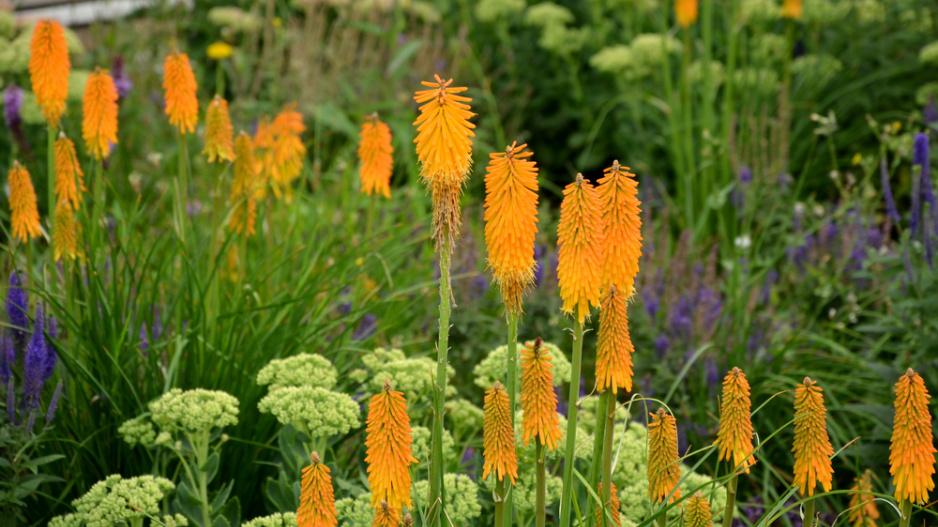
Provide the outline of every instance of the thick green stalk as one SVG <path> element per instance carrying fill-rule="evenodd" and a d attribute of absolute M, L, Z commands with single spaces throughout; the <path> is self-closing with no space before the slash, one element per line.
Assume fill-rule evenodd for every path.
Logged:
<path fill-rule="evenodd" d="M 495 494 L 495 527 L 504 527 L 504 520 L 503 516 L 504 512 L 505 489 L 506 483 L 504 479 L 496 481 Z"/>
<path fill-rule="evenodd" d="M 440 253 L 440 289 L 438 359 L 436 381 L 437 392 L 433 400 L 434 408 L 432 439 L 431 467 L 429 476 L 430 484 L 429 508 L 431 516 L 428 523 L 432 526 L 442 526 L 442 511 L 444 500 L 442 485 L 443 475 L 443 459 L 442 436 L 445 395 L 447 380 L 447 359 L 451 309 L 452 305 L 450 280 L 451 254 L 450 250 L 444 248 Z"/>
<path fill-rule="evenodd" d="M 90 224 L 91 234 L 90 238 L 91 244 L 91 252 L 94 253 L 96 249 L 101 242 L 99 238 L 100 226 L 100 218 L 104 211 L 105 202 L 103 180 L 103 162 L 100 158 L 95 161 L 95 169 L 94 180 L 92 186 L 93 197 L 92 202 L 92 210 L 90 220 Z M 94 254 L 89 255 L 93 262 Z"/>
<path fill-rule="evenodd" d="M 223 206 L 222 193 L 222 167 L 221 163 L 213 163 L 214 189 L 212 213 L 211 250 L 211 258 L 209 262 L 209 276 L 212 276 L 212 271 L 214 271 L 210 290 L 211 312 L 208 314 L 212 317 L 217 317 L 220 303 L 219 298 L 219 286 L 220 278 L 218 275 L 218 270 L 220 266 L 218 260 L 218 251 L 219 247 L 218 236 L 220 217 L 220 210 Z"/>
<path fill-rule="evenodd" d="M 815 522 L 815 498 L 809 498 L 804 505 L 804 516 L 803 527 L 813 527 Z"/>
<path fill-rule="evenodd" d="M 518 315 L 511 312 L 508 316 L 507 370 L 506 390 L 508 394 L 509 400 L 510 415 L 513 429 L 515 429 L 515 416 L 517 409 L 517 395 L 518 391 L 517 380 L 518 376 L 517 369 L 518 358 L 517 357 L 517 339 Z M 512 525 L 513 505 L 513 495 L 508 493 L 506 503 L 503 512 L 504 517 L 503 520 L 505 527 Z M 510 489 L 510 484 L 506 483 L 506 491 Z"/>
<path fill-rule="evenodd" d="M 539 438 L 535 438 L 536 451 L 536 492 L 535 513 L 536 527 L 545 527 L 546 521 L 546 471 L 544 455 L 544 448 Z"/>
<path fill-rule="evenodd" d="M 611 482 L 612 462 L 614 419 L 616 403 L 616 397 L 610 393 L 607 399 L 607 403 L 604 419 L 605 423 L 603 456 L 603 474 L 602 478 L 603 484 L 601 496 L 603 515 L 603 527 L 611 527 L 606 508 L 611 506 Z"/>
<path fill-rule="evenodd" d="M 910 525 L 912 510 L 912 505 L 911 501 L 907 500 L 903 500 L 900 504 L 901 517 L 900 520 L 899 527 L 909 527 Z"/>
<path fill-rule="evenodd" d="M 48 208 L 47 213 L 47 218 L 50 238 L 52 235 L 54 225 L 55 203 L 55 169 L 54 152 L 55 136 L 56 128 L 49 124 L 48 128 L 47 177 L 47 204 Z M 49 285 L 54 284 L 55 268 L 55 260 L 54 251 L 49 250 Z"/>
<path fill-rule="evenodd" d="M 178 174 L 179 176 L 178 185 L 176 189 L 176 219 L 177 223 L 176 227 L 178 236 L 182 242 L 183 246 L 186 246 L 186 231 L 185 227 L 186 209 L 188 194 L 188 164 L 185 133 L 178 133 L 179 153 Z"/>
<path fill-rule="evenodd" d="M 602 464 L 606 422 L 604 414 L 605 409 L 608 404 L 607 400 L 611 392 L 607 389 L 600 394 L 600 398 L 596 410 L 596 429 L 594 433 L 594 448 L 589 480 L 590 488 L 596 489 L 602 472 Z"/>
<path fill-rule="evenodd" d="M 662 514 L 656 519 L 658 527 L 667 527 L 667 514 L 666 512 L 662 512 Z"/>
<path fill-rule="evenodd" d="M 723 519 L 723 527 L 730 527 L 732 523 L 735 504 L 738 481 L 738 475 L 734 475 L 730 480 L 726 488 L 727 494 L 726 502 Z"/>
<path fill-rule="evenodd" d="M 577 319 L 574 321 L 573 342 L 573 352 L 569 394 L 568 399 L 566 446 L 562 495 L 560 506 L 560 520 L 559 527 L 569 527 L 571 517 L 573 498 L 573 472 L 575 461 L 575 444 L 577 417 L 578 409 L 577 405 L 580 387 L 580 374 L 582 358 L 583 338 L 583 326 L 581 320 Z"/>
<path fill-rule="evenodd" d="M 686 164 L 683 176 L 683 188 L 685 195 L 685 205 L 686 223 L 692 234 L 696 234 L 695 229 L 695 219 L 696 198 L 694 184 L 697 173 L 694 148 L 692 109 L 690 97 L 690 82 L 689 77 L 690 57 L 692 49 L 689 31 L 684 30 L 684 51 L 682 59 L 682 72 L 681 87 L 682 95 L 681 112 L 683 116 L 683 123 L 684 133 L 683 142 Z"/>

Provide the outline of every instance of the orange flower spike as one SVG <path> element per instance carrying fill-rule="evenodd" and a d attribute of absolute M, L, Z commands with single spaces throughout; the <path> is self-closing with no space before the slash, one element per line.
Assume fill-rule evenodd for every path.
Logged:
<path fill-rule="evenodd" d="M 745 374 L 735 366 L 724 378 L 720 416 L 720 423 L 718 437 L 714 444 L 718 445 L 720 453 L 718 460 L 725 460 L 732 463 L 735 467 L 749 473 L 749 467 L 755 463 L 755 458 L 750 454 L 754 451 L 752 443 L 753 429 L 751 421 L 751 410 L 750 387 Z"/>
<path fill-rule="evenodd" d="M 385 500 L 381 500 L 380 503 L 375 512 L 375 517 L 373 521 L 372 527 L 399 527 L 401 522 L 400 513 L 400 508 L 392 506 Z"/>
<path fill-rule="evenodd" d="M 484 400 L 484 423 L 483 427 L 484 437 L 483 443 L 484 449 L 484 456 L 483 479 L 487 478 L 490 472 L 494 472 L 500 482 L 507 475 L 514 486 L 517 476 L 517 463 L 515 443 L 515 436 L 509 408 L 509 399 L 500 382 L 496 381 L 491 389 L 487 391 Z"/>
<path fill-rule="evenodd" d="M 800 20 L 803 16 L 803 0 L 783 0 L 781 15 L 784 18 L 795 20 Z"/>
<path fill-rule="evenodd" d="M 816 383 L 806 376 L 802 384 L 798 385 L 795 392 L 795 434 L 793 450 L 795 459 L 793 484 L 799 487 L 802 495 L 813 496 L 818 483 L 820 483 L 825 492 L 831 490 L 833 470 L 830 457 L 834 452 L 829 440 L 826 424 L 826 410 L 824 406 L 822 390 Z"/>
<path fill-rule="evenodd" d="M 59 23 L 49 20 L 41 20 L 35 26 L 31 41 L 29 67 L 32 89 L 43 115 L 50 126 L 58 127 L 62 115 L 65 111 L 70 70 L 70 63 L 64 29 Z"/>
<path fill-rule="evenodd" d="M 118 117 L 118 94 L 112 78 L 107 70 L 96 69 L 89 77 L 84 94 L 83 109 L 82 136 L 89 154 L 99 160 L 106 158 L 110 152 L 110 146 L 117 143 Z"/>
<path fill-rule="evenodd" d="M 534 249 L 537 226 L 538 184 L 536 163 L 529 159 L 533 152 L 524 152 L 525 144 L 518 146 L 516 141 L 503 152 L 491 154 L 485 181 L 486 190 L 485 209 L 485 236 L 488 253 L 488 265 L 499 288 L 506 308 L 510 313 L 520 314 L 522 310 L 522 295 L 534 281 Z"/>
<path fill-rule="evenodd" d="M 568 185 L 564 190 L 558 229 L 559 249 L 558 275 L 563 303 L 562 311 L 575 316 L 580 323 L 589 317 L 591 305 L 595 306 L 600 304 L 599 296 L 601 285 L 600 262 L 600 248 L 603 238 L 598 194 L 590 182 L 578 174 L 575 182 Z"/>
<path fill-rule="evenodd" d="M 411 478 L 408 466 L 418 461 L 411 454 L 412 432 L 405 399 L 402 392 L 392 390 L 390 380 L 387 380 L 381 393 L 374 396 L 370 400 L 366 431 L 366 459 L 369 484 L 372 493 L 371 504 L 376 507 L 381 501 L 385 501 L 393 508 L 398 509 L 403 506 L 412 507 L 410 494 Z"/>
<path fill-rule="evenodd" d="M 75 220 L 73 211 L 70 204 L 64 200 L 60 200 L 56 207 L 53 220 L 54 224 L 52 235 L 52 243 L 54 259 L 57 261 L 64 257 L 71 260 L 75 260 L 79 256 L 78 245 L 78 225 Z"/>
<path fill-rule="evenodd" d="M 11 223 L 13 231 L 13 237 L 25 242 L 29 241 L 31 238 L 38 237 L 41 233 L 36 194 L 28 171 L 17 162 L 14 162 L 13 168 L 8 172 L 8 182 L 10 190 L 9 200 Z"/>
<path fill-rule="evenodd" d="M 393 152 L 391 132 L 387 125 L 379 120 L 377 114 L 373 114 L 366 119 L 362 126 L 357 154 L 361 165 L 359 173 L 362 185 L 362 193 L 370 196 L 379 193 L 386 198 L 391 198 L 389 183 L 393 172 Z"/>
<path fill-rule="evenodd" d="M 197 82 L 188 57 L 185 53 L 175 50 L 165 58 L 163 84 L 165 99 L 165 112 L 169 117 L 170 124 L 178 128 L 179 132 L 184 135 L 195 131 L 198 119 Z"/>
<path fill-rule="evenodd" d="M 698 17 L 698 0 L 675 0 L 675 11 L 677 22 L 682 28 L 687 29 L 697 21 Z"/>
<path fill-rule="evenodd" d="M 712 513 L 710 504 L 707 498 L 698 490 L 692 497 L 690 497 L 684 505 L 684 523 L 686 527 L 712 527 Z"/>
<path fill-rule="evenodd" d="M 604 239 L 602 245 L 602 277 L 603 291 L 613 285 L 628 298 L 633 295 L 635 278 L 639 271 L 639 260 L 642 251 L 641 218 L 641 203 L 638 198 L 638 184 L 628 167 L 623 167 L 615 160 L 610 168 L 604 169 L 604 176 L 599 179 L 597 188 L 602 216 L 601 222 Z"/>
<path fill-rule="evenodd" d="M 669 503 L 682 497 L 678 486 L 680 478 L 679 453 L 677 443 L 677 437 L 676 422 L 674 417 L 661 408 L 657 413 L 651 414 L 651 421 L 648 426 L 649 453 L 648 458 L 647 473 L 649 485 L 648 495 L 655 503 L 661 503 L 670 496 Z"/>
<path fill-rule="evenodd" d="M 218 95 L 215 95 L 214 99 L 210 102 L 206 114 L 205 146 L 203 152 L 209 163 L 228 161 L 233 161 L 235 157 L 233 146 L 233 128 L 230 118 L 227 101 Z"/>
<path fill-rule="evenodd" d="M 317 452 L 313 452 L 311 456 L 311 464 L 302 469 L 302 482 L 299 508 L 296 519 L 298 527 L 333 527 L 337 525 L 337 514 L 330 469 L 320 462 L 320 458 Z"/>
<path fill-rule="evenodd" d="M 851 490 L 856 492 L 851 493 L 851 497 L 849 505 L 850 513 L 849 520 L 854 527 L 875 527 L 880 515 L 872 494 L 873 490 L 872 480 L 873 474 L 871 470 L 867 469 L 859 478 L 855 478 L 855 483 Z"/>
<path fill-rule="evenodd" d="M 83 179 L 84 174 L 78 161 L 74 143 L 61 132 L 54 145 L 54 151 L 55 193 L 58 201 L 65 200 L 74 210 L 78 210 L 82 201 L 81 192 L 86 190 Z"/>
<path fill-rule="evenodd" d="M 242 131 L 235 140 L 235 159 L 233 169 L 234 175 L 229 205 L 234 206 L 230 222 L 230 231 L 249 236 L 255 234 L 255 223 L 257 212 L 257 206 L 256 201 L 259 187 L 258 174 L 258 166 L 254 154 L 254 145 L 250 137 Z"/>
<path fill-rule="evenodd" d="M 561 436 L 557 411 L 557 395 L 553 388 L 552 361 L 548 351 L 543 345 L 542 341 L 539 337 L 532 342 L 526 343 L 521 358 L 522 374 L 521 399 L 523 414 L 522 429 L 525 446 L 533 438 L 551 451 L 555 449 Z"/>
<path fill-rule="evenodd" d="M 472 161 L 472 141 L 474 125 L 468 121 L 476 114 L 471 112 L 468 104 L 472 99 L 458 94 L 468 90 L 464 87 L 450 87 L 452 80 L 443 81 L 441 77 L 435 75 L 435 82 L 424 81 L 420 84 L 432 89 L 416 91 L 414 99 L 420 106 L 420 114 L 413 124 L 417 127 L 416 150 L 421 167 L 421 176 L 430 187 L 436 184 L 461 185 L 468 175 Z"/>
<path fill-rule="evenodd" d="M 936 462 L 932 428 L 932 417 L 929 412 L 929 402 L 930 396 L 921 376 L 909 368 L 896 384 L 895 415 L 890 450 L 890 470 L 896 490 L 895 495 L 897 501 L 925 504 L 928 500 L 928 495 L 935 487 L 934 477 Z"/>
<path fill-rule="evenodd" d="M 600 313 L 600 325 L 597 348 L 596 371 L 597 388 L 601 390 L 611 388 L 614 395 L 620 387 L 629 393 L 632 389 L 632 356 L 634 349 L 630 336 L 628 325 L 627 307 L 624 295 L 618 293 L 615 286 L 611 286 L 610 291 L 603 302 Z"/>
<path fill-rule="evenodd" d="M 611 516 L 614 527 L 620 527 L 621 525 L 620 501 L 617 494 L 617 490 L 615 484 L 611 482 L 610 493 L 610 501 L 608 509 Z M 603 510 L 597 506 L 596 509 L 596 526 L 603 526 Z M 598 483 L 597 495 L 602 496 L 602 492 L 603 482 Z"/>

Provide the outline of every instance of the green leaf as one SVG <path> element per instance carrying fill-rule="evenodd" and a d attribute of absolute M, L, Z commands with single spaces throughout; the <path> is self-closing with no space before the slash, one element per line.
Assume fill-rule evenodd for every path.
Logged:
<path fill-rule="evenodd" d="M 229 525 L 240 525 L 240 503 L 238 498 L 234 497 L 229 501 L 218 511 L 219 517 L 224 517 L 227 521 Z M 218 518 L 217 516 L 213 526 L 214 526 Z M 231 481 L 232 485 L 235 482 Z"/>
<path fill-rule="evenodd" d="M 223 486 L 221 490 L 217 493 L 211 503 L 211 508 L 213 511 L 218 510 L 222 507 L 229 497 L 234 484 L 234 480 L 230 480 L 228 484 Z"/>
<path fill-rule="evenodd" d="M 196 506 L 200 506 L 202 502 L 201 499 L 188 481 L 183 481 L 177 488 L 177 495 L 184 503 Z"/>
<path fill-rule="evenodd" d="M 389 76 L 394 77 L 398 70 L 414 57 L 419 50 L 422 44 L 422 39 L 415 39 L 408 42 L 399 49 L 387 66 L 386 73 Z"/>
<path fill-rule="evenodd" d="M 230 527 L 231 524 L 228 521 L 224 516 L 218 516 L 214 518 L 212 523 L 212 527 Z"/>
<path fill-rule="evenodd" d="M 217 474 L 220 460 L 218 452 L 217 451 L 212 454 L 200 469 L 206 476 L 206 485 L 211 483 Z"/>

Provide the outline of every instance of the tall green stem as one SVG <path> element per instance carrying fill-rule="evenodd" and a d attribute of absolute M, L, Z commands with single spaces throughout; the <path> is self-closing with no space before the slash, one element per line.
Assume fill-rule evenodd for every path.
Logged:
<path fill-rule="evenodd" d="M 596 489 L 602 472 L 602 467 L 606 420 L 604 415 L 605 409 L 608 404 L 607 400 L 611 392 L 607 389 L 600 394 L 600 398 L 596 408 L 596 428 L 594 434 L 594 448 L 589 480 L 590 488 Z"/>
<path fill-rule="evenodd" d="M 506 483 L 504 479 L 496 481 L 495 494 L 495 527 L 504 527 L 504 517 L 503 519 L 505 504 L 505 491 Z"/>
<path fill-rule="evenodd" d="M 218 260 L 218 251 L 219 247 L 218 236 L 221 208 L 223 207 L 222 192 L 222 167 L 221 163 L 213 163 L 214 189 L 212 214 L 211 257 L 209 264 L 209 276 L 213 276 L 210 291 L 211 311 L 208 316 L 217 317 L 219 314 L 219 282 L 220 280 L 218 271 L 220 267 Z"/>
<path fill-rule="evenodd" d="M 667 525 L 667 512 L 663 511 L 659 517 L 656 519 L 658 527 L 666 527 Z"/>
<path fill-rule="evenodd" d="M 535 438 L 536 470 L 536 492 L 535 513 L 536 527 L 544 527 L 546 523 L 546 471 L 544 455 L 544 448 L 539 438 Z"/>
<path fill-rule="evenodd" d="M 179 161 L 178 172 L 179 178 L 176 190 L 176 205 L 175 209 L 177 226 L 176 224 L 177 234 L 185 248 L 186 244 L 186 231 L 185 226 L 186 210 L 186 206 L 188 195 L 188 163 L 185 133 L 178 133 L 179 153 Z"/>
<path fill-rule="evenodd" d="M 447 381 L 447 360 L 451 310 L 452 306 L 450 278 L 451 264 L 451 251 L 445 248 L 440 251 L 440 292 L 438 358 L 436 381 L 436 393 L 433 401 L 434 407 L 432 438 L 432 453 L 431 457 L 429 509 L 431 516 L 428 523 L 432 526 L 442 526 L 442 510 L 445 498 L 442 487 L 443 475 L 443 457 L 442 436 L 445 396 Z"/>
<path fill-rule="evenodd" d="M 602 478 L 603 484 L 601 496 L 603 515 L 603 526 L 610 527 L 609 516 L 606 509 L 611 506 L 611 484 L 612 462 L 614 419 L 616 403 L 615 395 L 609 394 L 607 398 L 607 405 L 605 408 L 605 423 L 603 456 L 603 474 Z"/>
<path fill-rule="evenodd" d="M 518 315 L 513 313 L 509 313 L 508 318 L 507 368 L 507 375 L 506 388 L 508 395 L 511 421 L 513 431 L 515 428 L 515 416 L 517 409 L 517 394 L 518 390 L 517 381 L 518 377 L 517 370 L 517 339 Z M 506 492 L 507 498 L 503 513 L 504 517 L 503 520 L 505 527 L 512 525 L 513 505 L 513 498 L 511 492 Z M 510 484 L 506 483 L 506 491 L 510 489 Z"/>
<path fill-rule="evenodd" d="M 804 509 L 804 516 L 803 527 L 813 527 L 815 522 L 814 523 L 815 515 L 815 498 L 810 498 L 805 502 Z"/>
<path fill-rule="evenodd" d="M 100 226 L 100 218 L 104 211 L 105 199 L 103 181 L 103 161 L 99 159 L 95 161 L 95 169 L 94 180 L 92 186 L 93 197 L 92 202 L 92 211 L 90 219 L 90 223 L 91 235 L 90 239 L 91 243 L 90 249 L 93 254 L 101 241 L 99 238 Z M 88 255 L 94 262 L 94 254 Z"/>
<path fill-rule="evenodd" d="M 54 227 L 55 201 L 55 159 L 54 154 L 55 136 L 56 128 L 49 124 L 48 129 L 47 176 L 47 204 L 48 208 L 47 213 L 50 238 Z M 55 260 L 54 251 L 50 250 L 49 255 L 50 266 L 49 269 L 49 285 L 54 284 L 55 268 Z"/>
<path fill-rule="evenodd" d="M 583 338 L 583 328 L 581 320 L 577 319 L 574 321 L 573 340 L 573 352 L 569 394 L 568 399 L 566 446 L 562 495 L 560 506 L 560 520 L 559 527 L 569 527 L 570 523 L 573 498 L 573 472 L 575 461 L 575 444 L 578 407 L 577 405 L 580 388 L 580 374 L 582 358 Z"/>
<path fill-rule="evenodd" d="M 727 494 L 726 502 L 723 519 L 723 527 L 730 527 L 732 523 L 735 504 L 738 481 L 738 475 L 734 475 L 730 480 L 726 488 Z"/>
<path fill-rule="evenodd" d="M 911 501 L 907 500 L 903 500 L 900 505 L 901 516 L 900 520 L 899 527 L 909 527 L 910 525 L 912 510 L 912 505 Z"/>

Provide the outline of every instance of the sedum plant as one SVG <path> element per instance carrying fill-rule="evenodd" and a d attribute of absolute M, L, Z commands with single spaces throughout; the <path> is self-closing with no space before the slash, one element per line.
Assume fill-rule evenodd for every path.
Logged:
<path fill-rule="evenodd" d="M 158 519 L 165 510 L 161 506 L 161 501 L 175 489 L 175 485 L 166 478 L 147 475 L 125 479 L 118 475 L 112 475 L 95 484 L 83 495 L 71 502 L 76 512 L 54 517 L 49 523 L 49 527 L 110 527 L 116 525 L 125 525 L 129 527 L 142 527 L 148 518 L 151 525 L 164 525 L 168 527 L 186 527 L 189 521 L 180 514 L 163 514 L 162 521 Z"/>

